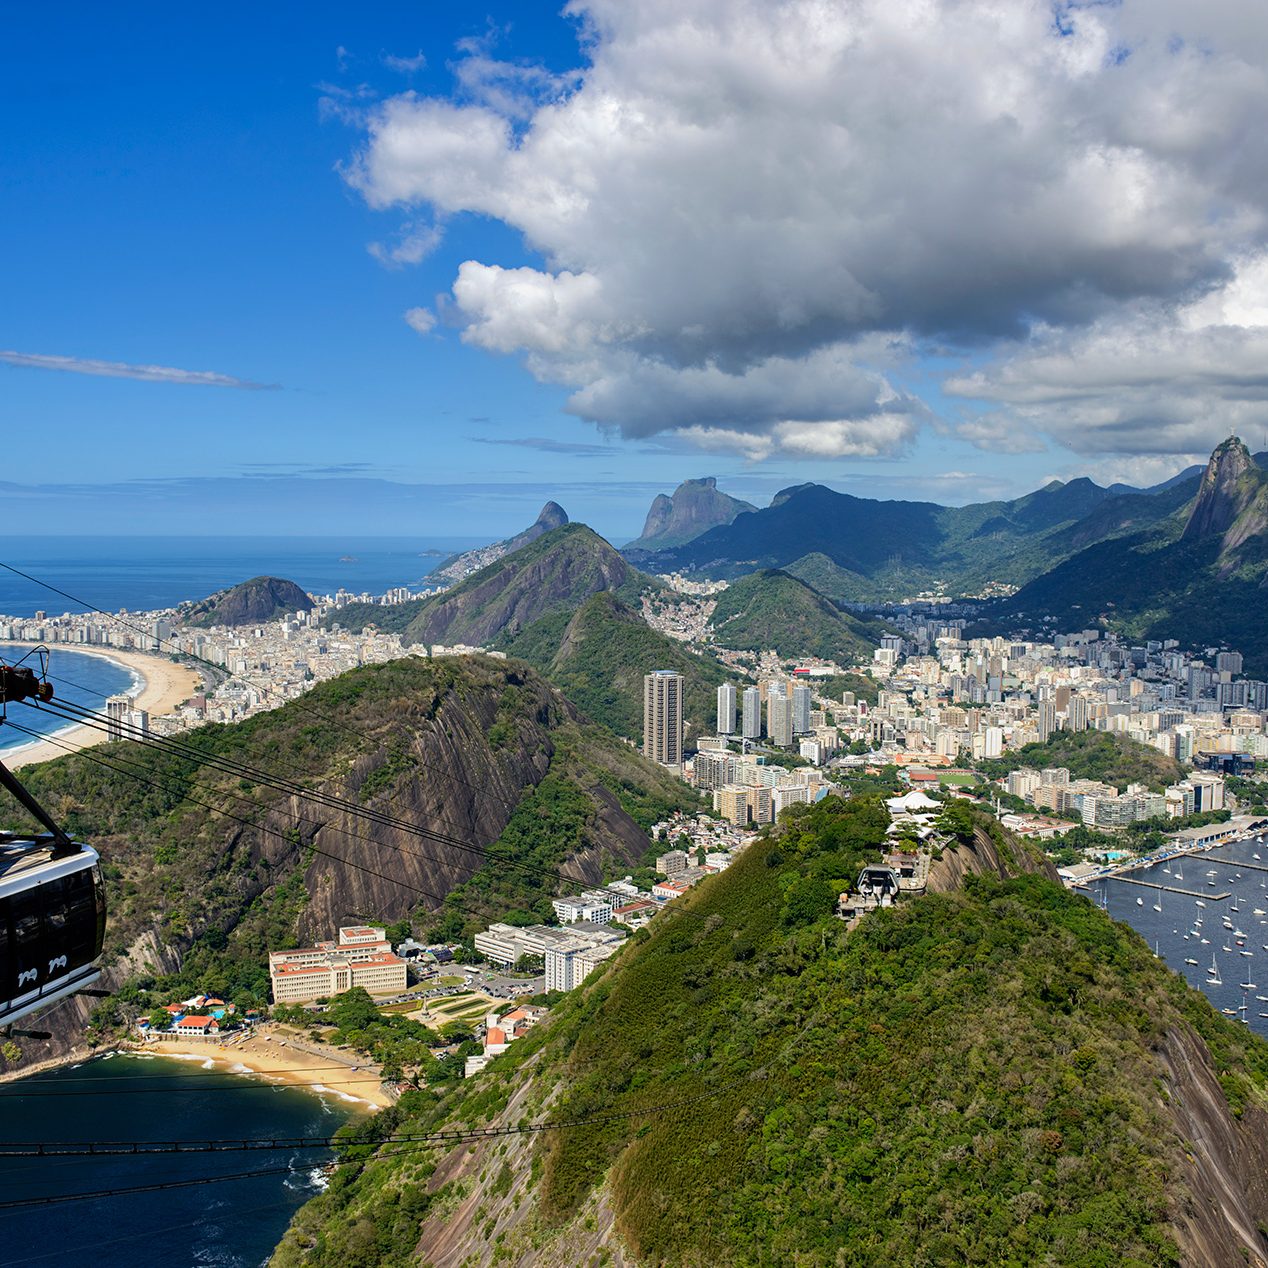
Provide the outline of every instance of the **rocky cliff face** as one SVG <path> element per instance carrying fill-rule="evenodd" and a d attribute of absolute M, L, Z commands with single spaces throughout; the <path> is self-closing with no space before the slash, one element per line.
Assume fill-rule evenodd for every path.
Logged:
<path fill-rule="evenodd" d="M 1039 874 L 1059 885 L 1060 879 L 1055 867 L 1046 857 L 995 825 L 980 821 L 976 826 L 972 840 L 943 850 L 942 857 L 931 865 L 927 885 L 928 892 L 945 893 L 961 888 L 968 875 L 992 875 L 1003 878 L 1013 875 Z"/>
<path fill-rule="evenodd" d="M 723 493 L 717 489 L 715 476 L 683 481 L 671 497 L 660 494 L 652 501 L 641 536 L 625 548 L 632 551 L 651 551 L 684 544 L 710 529 L 731 524 L 740 513 L 757 509 L 750 504 Z"/>
<path fill-rule="evenodd" d="M 527 529 L 504 543 L 508 554 L 529 544 L 550 531 L 562 527 L 570 522 L 567 514 L 559 504 L 549 500 L 543 507 L 534 523 Z"/>
<path fill-rule="evenodd" d="M 1230 437 L 1213 451 L 1204 473 L 1183 534 L 1184 539 L 1221 535 L 1227 532 L 1244 508 L 1248 493 L 1244 477 L 1256 468 L 1248 449 L 1238 437 Z"/>
<path fill-rule="evenodd" d="M 314 605 L 307 593 L 294 582 L 278 577 L 262 576 L 243 582 L 194 605 L 183 617 L 187 624 L 204 627 L 214 625 L 235 626 L 264 623 L 294 612 L 311 610 Z"/>
<path fill-rule="evenodd" d="M 639 575 L 609 544 L 584 525 L 570 524 L 545 534 L 532 544 L 479 571 L 459 585 L 425 605 L 404 632 L 407 643 L 488 645 L 504 633 L 511 635 L 547 614 L 564 609 L 573 610 L 596 592 L 617 590 Z"/>

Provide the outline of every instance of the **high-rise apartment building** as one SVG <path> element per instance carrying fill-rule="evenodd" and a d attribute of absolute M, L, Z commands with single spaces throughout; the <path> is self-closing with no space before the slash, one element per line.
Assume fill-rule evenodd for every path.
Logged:
<path fill-rule="evenodd" d="M 684 679 L 680 673 L 667 670 L 657 670 L 644 676 L 644 724 L 643 755 L 664 765 L 680 766 L 683 759 L 684 725 L 683 709 Z"/>
<path fill-rule="evenodd" d="M 744 690 L 742 701 L 742 737 L 746 739 L 759 739 L 762 733 L 761 714 L 761 696 L 760 689 L 756 687 L 749 687 Z"/>
<path fill-rule="evenodd" d="M 792 698 L 785 694 L 772 692 L 768 695 L 767 710 L 767 731 L 772 744 L 782 747 L 789 747 L 793 744 L 794 726 L 794 706 Z"/>
<path fill-rule="evenodd" d="M 804 685 L 795 685 L 792 692 L 793 730 L 795 734 L 805 734 L 811 730 L 811 712 L 812 696 L 811 689 Z"/>
<path fill-rule="evenodd" d="M 132 708 L 132 699 L 126 695 L 116 695 L 108 698 L 106 702 L 107 730 L 107 739 L 113 741 L 122 740 L 125 733 L 124 729 L 128 720 L 127 716 Z"/>
<path fill-rule="evenodd" d="M 737 696 L 736 687 L 732 684 L 728 683 L 717 687 L 717 708 L 716 731 L 719 736 L 734 734 L 735 729 Z"/>

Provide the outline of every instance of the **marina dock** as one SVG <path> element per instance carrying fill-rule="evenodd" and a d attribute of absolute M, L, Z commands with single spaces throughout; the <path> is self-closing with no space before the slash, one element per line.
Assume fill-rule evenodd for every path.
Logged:
<path fill-rule="evenodd" d="M 1248 870 L 1260 872 L 1268 872 L 1268 865 L 1261 863 L 1245 863 L 1208 856 L 1205 861 L 1213 864 L 1236 868 L 1242 870 Z"/>
<path fill-rule="evenodd" d="M 1124 883 L 1208 901 L 1222 901 L 1231 897 L 1231 891 L 1214 892 L 1210 889 L 1202 890 L 1193 890 L 1136 879 L 1126 875 L 1120 874 L 1115 876 L 1096 878 L 1098 880 L 1114 880 Z"/>

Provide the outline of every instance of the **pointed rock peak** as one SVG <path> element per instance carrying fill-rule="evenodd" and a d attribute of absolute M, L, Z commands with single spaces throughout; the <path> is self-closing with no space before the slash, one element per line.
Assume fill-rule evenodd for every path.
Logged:
<path fill-rule="evenodd" d="M 629 545 L 635 549 L 648 550 L 663 549 L 682 544 L 713 528 L 731 523 L 741 512 L 755 509 L 750 504 L 734 498 L 717 489 L 716 476 L 683 480 L 671 497 L 658 493 L 650 506 L 641 536 Z"/>
<path fill-rule="evenodd" d="M 549 529 L 557 528 L 569 523 L 569 517 L 562 507 L 554 501 L 548 501 L 543 507 L 535 523 Z"/>
<path fill-rule="evenodd" d="M 1202 477 L 1184 534 L 1185 539 L 1226 532 L 1240 511 L 1245 497 L 1241 478 L 1256 467 L 1246 446 L 1238 436 L 1230 436 L 1213 451 Z"/>

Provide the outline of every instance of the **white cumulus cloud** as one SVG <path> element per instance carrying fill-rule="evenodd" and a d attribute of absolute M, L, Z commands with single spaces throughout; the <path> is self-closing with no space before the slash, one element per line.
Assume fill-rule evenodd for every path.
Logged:
<path fill-rule="evenodd" d="M 1115 5 L 1009 0 L 572 0 L 586 62 L 571 76 L 493 59 L 484 45 L 460 49 L 453 100 L 402 93 L 372 111 L 347 177 L 372 206 L 442 220 L 468 211 L 516 229 L 541 266 L 468 259 L 453 282 L 453 305 L 471 343 L 524 358 L 534 375 L 570 386 L 573 412 L 630 436 L 667 432 L 753 456 L 892 454 L 907 445 L 929 410 L 897 386 L 897 360 L 877 360 L 874 349 L 974 349 L 974 372 L 955 375 L 951 391 L 982 416 L 963 423 L 975 444 L 1031 447 L 1046 435 L 1086 452 L 1197 451 L 1255 400 L 1240 367 L 1259 358 L 1265 318 L 1262 286 L 1229 290 L 1268 246 L 1268 22 L 1238 0 L 1127 0 Z"/>

